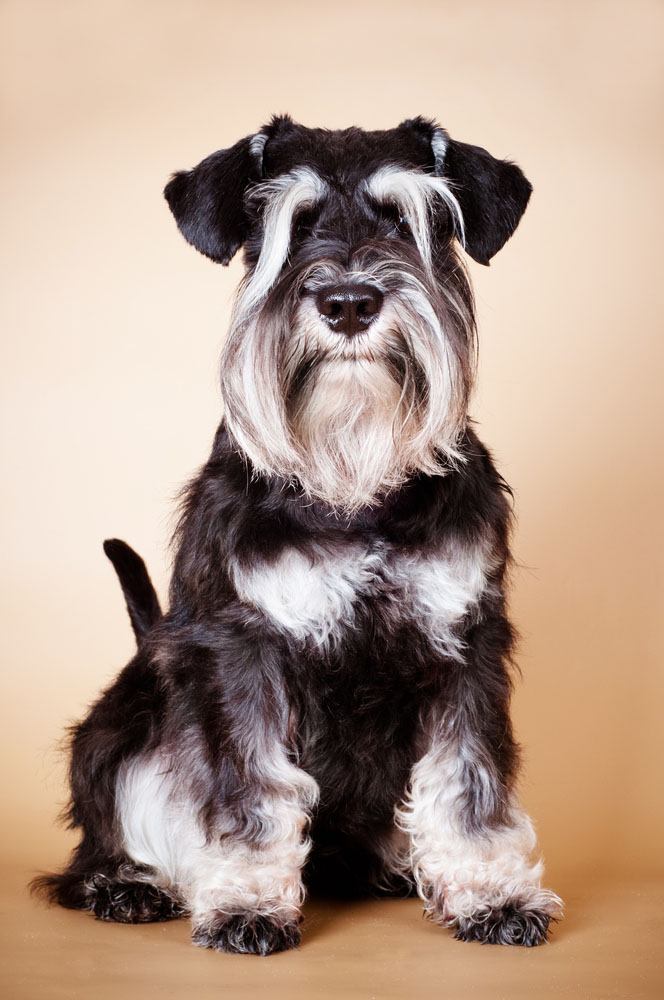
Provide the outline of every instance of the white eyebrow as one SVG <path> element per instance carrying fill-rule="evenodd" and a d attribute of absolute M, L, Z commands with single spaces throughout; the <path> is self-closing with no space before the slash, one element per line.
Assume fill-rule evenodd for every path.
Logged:
<path fill-rule="evenodd" d="M 263 221 L 263 240 L 259 258 L 248 287 L 244 301 L 245 308 L 250 308 L 258 303 L 269 291 L 277 279 L 288 256 L 293 218 L 299 208 L 313 206 L 327 194 L 327 185 L 316 172 L 306 167 L 298 167 L 288 173 L 257 185 L 250 191 L 249 199 L 265 202 Z"/>
<path fill-rule="evenodd" d="M 447 206 L 452 217 L 455 231 L 461 243 L 465 244 L 464 222 L 460 205 L 449 184 L 444 178 L 414 170 L 406 169 L 393 165 L 381 167 L 365 181 L 365 190 L 380 203 L 395 202 L 403 213 L 409 224 L 421 255 L 429 265 L 431 261 L 431 220 L 436 198 L 440 198 Z"/>

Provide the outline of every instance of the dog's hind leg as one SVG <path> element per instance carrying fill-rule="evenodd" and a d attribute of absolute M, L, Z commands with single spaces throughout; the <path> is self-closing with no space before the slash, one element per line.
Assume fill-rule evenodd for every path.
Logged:
<path fill-rule="evenodd" d="M 131 862 L 123 848 L 116 817 L 116 793 L 118 778 L 127 761 L 156 739 L 163 706 L 163 698 L 157 676 L 146 654 L 141 650 L 72 733 L 70 771 L 71 800 L 66 815 L 68 826 L 81 830 L 81 840 L 62 873 L 37 876 L 32 883 L 33 891 L 67 908 L 88 911 L 100 919 L 131 923 L 166 920 L 180 915 L 183 911 L 177 896 L 150 871 Z"/>
<path fill-rule="evenodd" d="M 151 873 L 132 864 L 127 858 L 107 857 L 84 839 L 74 853 L 66 870 L 62 873 L 39 876 L 32 881 L 32 890 L 67 909 L 78 909 L 92 913 L 98 919 L 130 924 L 165 921 L 182 916 L 184 910 L 178 898 L 168 889 L 156 886 Z"/>
<path fill-rule="evenodd" d="M 110 539 L 103 546 L 119 577 L 140 651 L 92 708 L 87 717 L 72 729 L 69 773 L 71 797 L 65 816 L 68 826 L 81 830 L 82 838 L 63 873 L 38 875 L 31 883 L 32 891 L 66 908 L 90 911 L 100 919 L 131 923 L 166 920 L 180 915 L 183 911 L 178 899 L 165 887 L 154 884 L 151 873 L 130 863 L 118 842 L 116 818 L 116 783 L 123 762 L 157 739 L 164 706 L 164 694 L 153 666 L 142 645 L 145 636 L 161 616 L 159 602 L 143 561 L 125 542 Z"/>

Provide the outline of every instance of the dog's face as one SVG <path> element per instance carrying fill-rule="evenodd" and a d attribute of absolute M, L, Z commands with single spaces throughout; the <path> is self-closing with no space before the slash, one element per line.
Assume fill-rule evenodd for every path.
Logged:
<path fill-rule="evenodd" d="M 519 168 L 476 147 L 453 141 L 433 123 L 417 118 L 387 132 L 311 130 L 282 117 L 228 149 L 213 154 L 192 171 L 176 174 L 164 192 L 186 240 L 215 261 L 226 263 L 244 245 L 247 272 L 239 293 L 222 360 L 222 388 L 229 430 L 257 472 L 297 480 L 307 494 L 348 512 L 370 503 L 417 471 L 440 474 L 457 458 L 456 443 L 465 425 L 474 364 L 475 336 L 472 293 L 456 246 L 461 245 L 478 261 L 486 264 L 515 230 L 532 190 Z"/>

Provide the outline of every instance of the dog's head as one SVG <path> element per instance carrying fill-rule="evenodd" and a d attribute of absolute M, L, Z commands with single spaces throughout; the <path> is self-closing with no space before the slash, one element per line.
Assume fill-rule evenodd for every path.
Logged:
<path fill-rule="evenodd" d="M 370 503 L 417 471 L 440 475 L 457 457 L 456 443 L 465 425 L 474 365 L 475 335 L 472 294 L 457 245 L 485 265 L 515 231 L 532 189 L 517 165 L 496 159 L 483 149 L 455 141 L 433 123 L 417 117 L 387 131 L 308 129 L 282 116 L 229 149 L 214 153 L 191 171 L 176 174 L 165 189 L 167 201 L 186 240 L 214 261 L 226 264 L 243 245 L 248 270 L 240 288 L 222 360 L 222 388 L 229 430 L 257 472 L 296 480 L 306 493 L 347 511 Z"/>

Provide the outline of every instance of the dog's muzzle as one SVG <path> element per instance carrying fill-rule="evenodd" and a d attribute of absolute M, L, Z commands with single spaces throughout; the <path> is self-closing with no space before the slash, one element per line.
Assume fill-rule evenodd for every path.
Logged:
<path fill-rule="evenodd" d="M 321 317 L 333 331 L 351 337 L 364 332 L 378 315 L 382 307 L 384 295 L 377 287 L 367 283 L 357 283 L 328 286 L 319 290 L 314 298 Z"/>

